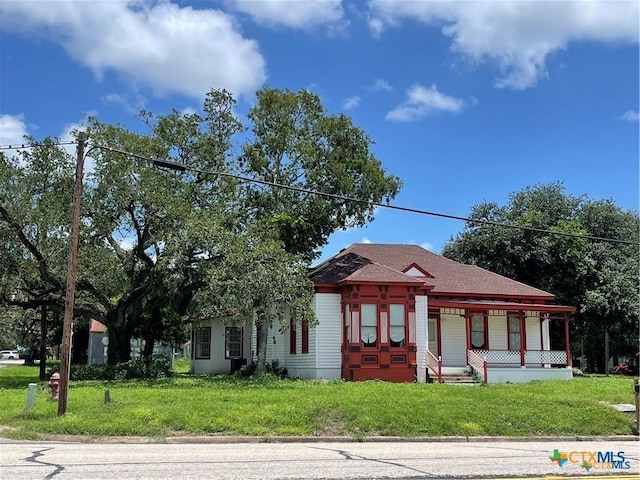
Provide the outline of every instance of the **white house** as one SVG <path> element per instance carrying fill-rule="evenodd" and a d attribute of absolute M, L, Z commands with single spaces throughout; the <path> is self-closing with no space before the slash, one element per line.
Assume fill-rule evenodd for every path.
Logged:
<path fill-rule="evenodd" d="M 554 295 L 477 267 L 459 263 L 428 251 L 416 245 L 354 244 L 311 270 L 310 277 L 315 285 L 315 308 L 318 324 L 313 328 L 303 325 L 293 326 L 286 332 L 270 331 L 266 360 L 276 359 L 293 377 L 355 380 L 378 379 L 395 382 L 439 380 L 447 369 L 472 370 L 482 381 L 489 383 L 571 378 L 568 316 L 576 307 L 551 304 Z M 245 363 L 255 360 L 255 330 L 249 325 L 242 327 L 226 325 L 220 319 L 197 323 L 193 330 L 192 371 L 196 373 L 230 373 Z M 551 348 L 550 323 L 557 321 L 564 338 L 562 348 Z"/>

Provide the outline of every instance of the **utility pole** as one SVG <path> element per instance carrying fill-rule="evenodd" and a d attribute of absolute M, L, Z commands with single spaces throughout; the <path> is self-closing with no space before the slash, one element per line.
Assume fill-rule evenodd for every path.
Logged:
<path fill-rule="evenodd" d="M 63 329 L 59 392 L 58 416 L 65 415 L 67 410 L 67 398 L 70 370 L 72 329 L 75 291 L 80 216 L 84 155 L 86 136 L 85 132 L 78 132 L 77 159 L 72 209 L 72 225 L 68 260 L 67 283 Z"/>

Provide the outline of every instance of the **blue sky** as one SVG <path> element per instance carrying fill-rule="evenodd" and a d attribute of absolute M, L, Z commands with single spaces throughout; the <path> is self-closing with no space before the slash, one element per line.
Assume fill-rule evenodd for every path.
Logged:
<path fill-rule="evenodd" d="M 612 198 L 622 208 L 639 209 L 639 3 L 635 1 L 508 2 L 283 0 L 261 1 L 23 1 L 3 0 L 0 4 L 0 144 L 18 143 L 25 132 L 39 138 L 53 134 L 67 139 L 70 130 L 79 126 L 86 113 L 142 131 L 144 127 L 133 117 L 140 108 L 164 114 L 172 108 L 198 112 L 208 88 L 227 88 L 239 98 L 238 114 L 244 115 L 253 103 L 255 91 L 265 85 L 295 90 L 305 88 L 317 93 L 330 113 L 346 112 L 375 142 L 373 150 L 388 172 L 402 177 L 405 185 L 393 204 L 467 217 L 473 206 L 485 200 L 505 204 L 509 194 L 531 185 L 562 181 L 568 193 L 597 199 Z M 333 234 L 322 258 L 354 242 L 417 243 L 439 253 L 446 242 L 464 228 L 462 222 L 381 209 L 368 227 Z"/>

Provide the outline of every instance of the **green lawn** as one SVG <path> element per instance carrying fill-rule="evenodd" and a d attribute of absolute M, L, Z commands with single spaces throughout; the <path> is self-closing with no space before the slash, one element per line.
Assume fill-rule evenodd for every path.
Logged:
<path fill-rule="evenodd" d="M 472 387 L 431 384 L 391 384 L 377 381 L 363 382 L 280 380 L 270 377 L 248 380 L 224 377 L 187 376 L 183 374 L 171 379 L 150 381 L 72 382 L 68 395 L 68 414 L 57 418 L 57 402 L 50 401 L 45 382 L 38 382 L 38 367 L 16 366 L 0 368 L 0 425 L 11 427 L 3 429 L 2 435 L 17 438 L 37 438 L 42 434 L 64 434 L 98 436 L 142 435 L 160 437 L 178 434 L 210 434 L 271 436 L 342 435 L 359 438 L 372 435 L 397 436 L 447 436 L 504 435 L 511 436 L 632 434 L 635 430 L 633 416 L 617 412 L 605 404 L 634 403 L 633 380 L 627 377 L 587 377 L 561 382 L 543 382 Z M 28 382 L 38 383 L 35 410 L 25 413 Z M 112 402 L 104 404 L 104 391 L 109 389 Z"/>

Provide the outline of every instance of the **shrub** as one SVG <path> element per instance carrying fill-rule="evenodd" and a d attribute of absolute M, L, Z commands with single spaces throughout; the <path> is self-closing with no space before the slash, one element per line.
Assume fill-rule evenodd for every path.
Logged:
<path fill-rule="evenodd" d="M 162 355 L 157 357 L 135 359 L 115 365 L 100 364 L 84 365 L 71 365 L 70 372 L 70 380 L 120 380 L 140 378 L 145 379 L 154 379 L 173 376 L 170 360 Z M 48 375 L 59 370 L 59 365 L 52 368 Z"/>
<path fill-rule="evenodd" d="M 249 378 L 253 376 L 256 372 L 257 368 L 257 363 L 253 362 L 252 363 L 242 366 L 239 370 L 234 373 L 235 376 L 241 378 Z"/>
<path fill-rule="evenodd" d="M 265 364 L 265 373 L 270 373 L 281 378 L 285 378 L 288 373 L 287 369 L 279 366 L 279 359 L 275 359 L 269 364 Z"/>
<path fill-rule="evenodd" d="M 264 374 L 269 375 L 276 377 L 283 378 L 287 377 L 288 372 L 286 368 L 279 367 L 279 361 L 276 359 L 270 363 L 266 364 L 265 367 Z M 257 363 L 253 362 L 240 368 L 234 375 L 240 378 L 250 378 L 256 376 L 257 367 Z"/>

